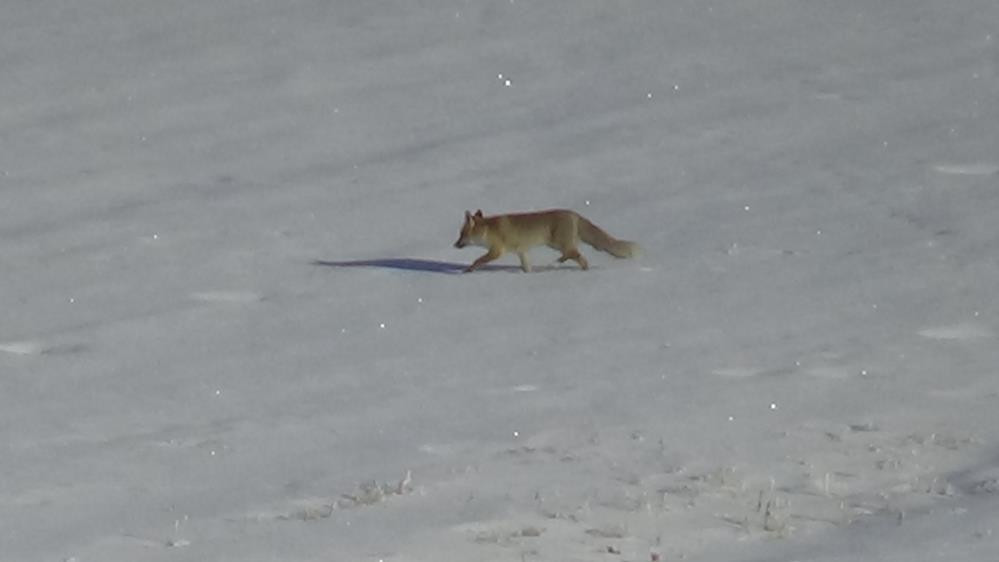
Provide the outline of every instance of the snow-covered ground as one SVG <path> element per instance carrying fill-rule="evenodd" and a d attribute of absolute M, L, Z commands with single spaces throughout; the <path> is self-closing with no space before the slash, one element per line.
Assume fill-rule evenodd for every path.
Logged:
<path fill-rule="evenodd" d="M 0 310 L 0 561 L 461 561 L 992 560 L 999 556 L 999 8 L 995 0 L 709 0 L 421 1 L 37 0 L 5 3 L 0 21 Z M 485 272 L 457 275 L 479 252 L 452 248 L 465 209 L 499 212 L 570 207 L 646 251 L 638 261 L 619 261 L 584 246 L 592 270 L 550 266 L 522 275 L 511 256 Z M 557 254 L 537 248 L 534 263 L 551 263 Z"/>

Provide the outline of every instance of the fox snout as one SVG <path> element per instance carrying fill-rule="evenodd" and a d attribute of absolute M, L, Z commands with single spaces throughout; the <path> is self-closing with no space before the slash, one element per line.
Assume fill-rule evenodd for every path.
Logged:
<path fill-rule="evenodd" d="M 475 240 L 464 227 L 459 234 L 458 240 L 454 244 L 454 248 L 463 248 L 475 244 Z"/>
<path fill-rule="evenodd" d="M 470 245 L 476 245 L 480 243 L 475 233 L 476 232 L 477 220 L 483 219 L 482 211 L 478 210 L 474 216 L 468 211 L 465 212 L 465 220 L 459 232 L 459 238 L 454 244 L 454 248 L 463 248 Z"/>

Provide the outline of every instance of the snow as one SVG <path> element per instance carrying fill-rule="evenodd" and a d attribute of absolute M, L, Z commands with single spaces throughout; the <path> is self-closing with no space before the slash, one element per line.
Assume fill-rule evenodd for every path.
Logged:
<path fill-rule="evenodd" d="M 0 21 L 0 187 L 6 196 L 0 210 L 0 309 L 0 561 L 260 560 L 907 561 L 994 559 L 999 551 L 999 378 L 999 259 L 999 105 L 999 6 L 993 0 L 792 2 L 788 0 L 491 2 L 428 0 L 418 2 L 41 0 L 8 4 Z M 533 250 L 536 273 L 522 274 L 513 256 L 467 276 L 459 272 L 480 254 L 452 248 L 464 211 L 509 212 L 573 207 L 616 236 L 642 244 L 639 260 L 617 260 L 584 246 L 591 270 L 556 264 L 550 250 Z"/>

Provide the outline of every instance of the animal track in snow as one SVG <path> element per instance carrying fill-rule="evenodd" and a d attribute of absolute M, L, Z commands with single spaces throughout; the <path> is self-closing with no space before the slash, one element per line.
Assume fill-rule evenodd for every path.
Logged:
<path fill-rule="evenodd" d="M 939 164 L 934 166 L 934 170 L 941 174 L 956 175 L 983 176 L 999 174 L 999 164 L 985 163 L 969 163 L 965 164 Z"/>
<path fill-rule="evenodd" d="M 917 333 L 926 338 L 940 340 L 970 340 L 994 337 L 994 333 L 988 328 L 978 324 L 968 323 L 960 324 L 931 327 L 921 330 Z"/>

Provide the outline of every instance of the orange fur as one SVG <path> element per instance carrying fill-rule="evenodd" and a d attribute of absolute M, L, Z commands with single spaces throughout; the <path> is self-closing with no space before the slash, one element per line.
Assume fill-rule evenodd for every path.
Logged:
<path fill-rule="evenodd" d="M 556 209 L 537 212 L 484 216 L 480 210 L 473 214 L 467 211 L 458 241 L 454 244 L 458 249 L 470 245 L 486 247 L 488 252 L 475 260 L 465 271 L 470 272 L 498 258 L 508 251 L 518 254 L 523 271 L 529 272 L 531 268 L 526 252 L 532 247 L 544 245 L 561 252 L 560 263 L 570 260 L 576 261 L 583 270 L 588 269 L 588 262 L 578 250 L 580 240 L 597 249 L 620 258 L 634 257 L 639 251 L 638 244 L 616 239 L 584 217 L 571 210 Z"/>

